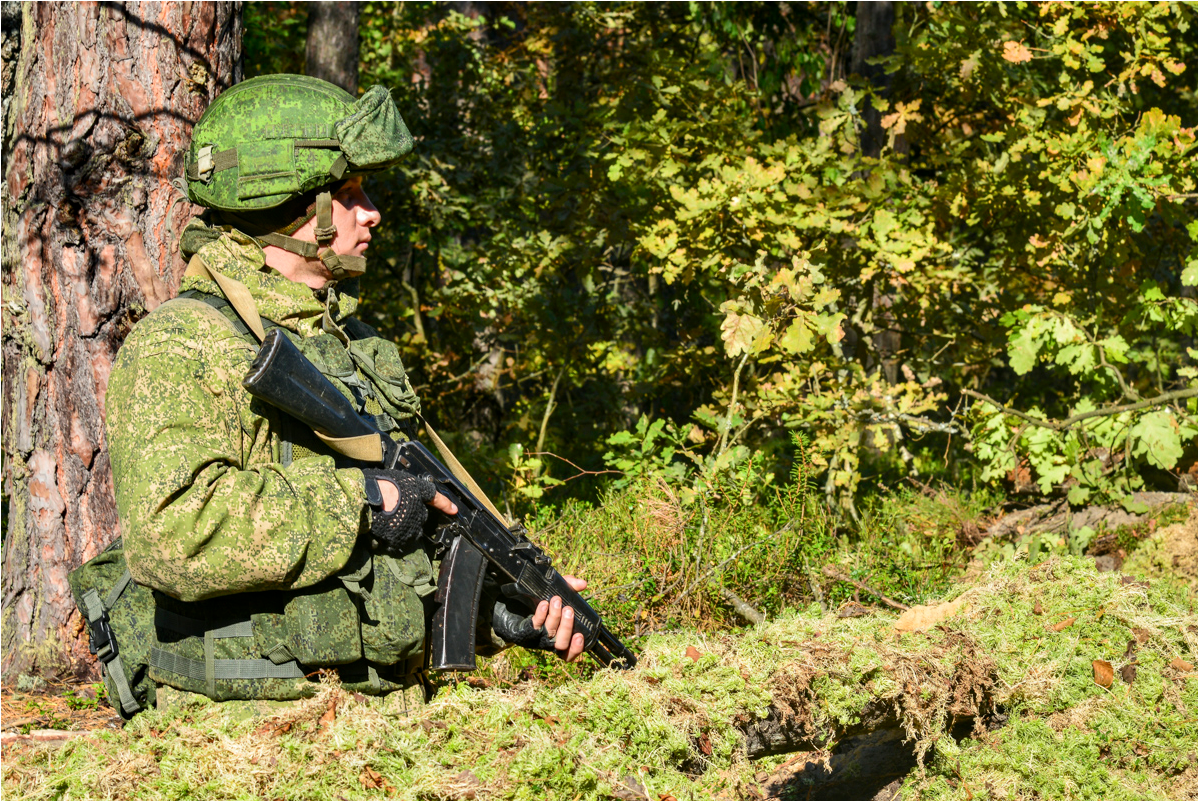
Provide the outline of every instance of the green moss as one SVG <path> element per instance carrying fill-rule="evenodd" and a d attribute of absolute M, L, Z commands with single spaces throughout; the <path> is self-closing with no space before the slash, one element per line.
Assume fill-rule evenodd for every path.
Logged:
<path fill-rule="evenodd" d="M 864 705 L 877 699 L 893 704 L 913 742 L 927 750 L 925 764 L 906 780 L 909 796 L 937 798 L 982 797 L 1161 797 L 1183 795 L 1193 744 L 1198 742 L 1198 679 L 1169 666 L 1176 656 L 1195 663 L 1198 617 L 1165 583 L 1127 584 L 1117 575 L 1096 573 L 1088 560 L 1062 556 L 1034 568 L 1019 560 L 999 563 L 957 592 L 967 602 L 957 615 L 924 632 L 895 634 L 892 614 L 842 619 L 809 608 L 735 635 L 671 634 L 644 638 L 638 671 L 553 675 L 552 681 L 519 677 L 528 659 L 514 651 L 490 662 L 491 688 L 450 683 L 428 707 L 407 715 L 387 700 L 358 701 L 333 686 L 271 718 L 235 719 L 217 704 L 190 704 L 137 716 L 123 731 L 101 734 L 60 747 L 5 748 L 4 798 L 290 798 L 453 797 L 542 798 L 609 797 L 629 777 L 653 794 L 689 798 L 747 796 L 757 774 L 782 760 L 748 761 L 738 725 L 763 717 L 778 703 L 826 737 L 855 724 Z M 1006 726 L 958 743 L 947 735 L 963 690 L 976 710 L 995 704 L 1010 717 Z M 1117 675 L 1110 689 L 1094 684 L 1092 660 L 1110 661 Z M 326 731 L 316 722 L 337 698 L 337 719 Z M 1117 672 L 1134 660 L 1136 680 L 1128 686 Z M 391 788 L 369 788 L 368 766 Z"/>

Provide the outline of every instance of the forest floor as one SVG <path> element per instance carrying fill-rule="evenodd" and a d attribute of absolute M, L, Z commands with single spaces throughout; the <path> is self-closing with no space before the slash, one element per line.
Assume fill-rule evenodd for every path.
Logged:
<path fill-rule="evenodd" d="M 991 520 L 966 567 L 941 596 L 902 612 L 850 599 L 838 607 L 789 609 L 752 628 L 648 634 L 634 642 L 641 661 L 635 672 L 546 670 L 516 649 L 495 659 L 474 675 L 445 683 L 430 705 L 416 710 L 347 693 L 328 678 L 314 697 L 269 715 L 249 715 L 196 699 L 120 722 L 95 685 L 6 687 L 1 698 L 4 799 L 483 798 L 754 799 L 858 798 L 1198 798 L 1198 504 L 1157 512 L 1134 527 L 1097 528 L 1086 555 L 1040 552 L 1038 546 L 1005 555 L 997 541 L 1018 542 L 1057 515 L 1051 508 Z"/>

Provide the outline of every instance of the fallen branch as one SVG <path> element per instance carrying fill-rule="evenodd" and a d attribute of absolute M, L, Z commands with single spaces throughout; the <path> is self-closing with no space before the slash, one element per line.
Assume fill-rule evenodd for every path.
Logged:
<path fill-rule="evenodd" d="M 764 623 L 765 619 L 765 615 L 748 603 L 738 595 L 726 587 L 720 589 L 720 593 L 735 611 L 739 615 L 754 625 Z"/>
<path fill-rule="evenodd" d="M 981 393 L 968 389 L 962 389 L 962 394 L 991 404 L 1004 413 L 1020 419 L 1032 425 L 1057 431 L 1063 431 L 1084 420 L 1096 417 L 1104 417 L 1166 404 L 1170 402 L 1198 396 L 1198 387 L 1166 393 L 1140 402 L 1102 408 L 1077 414 L 1060 421 L 1037 419 L 1017 410 L 1012 409 Z"/>
<path fill-rule="evenodd" d="M 34 730 L 28 733 L 3 732 L 0 736 L 0 745 L 7 745 L 18 742 L 52 743 L 63 742 L 81 736 L 93 734 L 89 731 L 45 730 Z"/>
<path fill-rule="evenodd" d="M 830 578 L 850 584 L 867 593 L 880 599 L 887 605 L 899 610 L 905 611 L 909 609 L 908 606 L 893 600 L 864 584 L 847 576 L 841 574 L 829 566 L 823 567 L 823 573 Z"/>

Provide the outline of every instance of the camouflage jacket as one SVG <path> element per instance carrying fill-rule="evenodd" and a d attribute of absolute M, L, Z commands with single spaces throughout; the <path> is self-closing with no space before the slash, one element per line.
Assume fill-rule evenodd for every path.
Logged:
<path fill-rule="evenodd" d="M 136 581 L 185 602 L 249 592 L 305 589 L 343 571 L 369 521 L 362 472 L 341 462 L 308 433 L 287 432 L 296 422 L 250 397 L 240 384 L 256 353 L 255 344 L 238 333 L 223 312 L 199 299 L 180 297 L 164 304 L 137 325 L 120 351 L 110 377 L 107 398 L 107 432 L 117 502 L 130 573 Z M 246 285 L 265 320 L 276 322 L 361 410 L 373 413 L 384 428 L 401 429 L 418 408 L 395 346 L 352 317 L 357 299 L 331 291 L 323 303 L 310 289 L 263 266 L 263 252 L 253 241 L 233 230 L 202 247 L 198 254 L 211 268 Z M 186 277 L 181 289 L 220 296 L 219 287 L 207 278 Z"/>

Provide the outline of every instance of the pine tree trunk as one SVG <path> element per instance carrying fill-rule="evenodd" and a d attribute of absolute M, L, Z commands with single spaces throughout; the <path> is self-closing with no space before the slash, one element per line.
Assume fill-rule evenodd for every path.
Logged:
<path fill-rule="evenodd" d="M 9 508 L 3 567 L 3 672 L 9 678 L 18 671 L 60 675 L 88 670 L 86 635 L 70 595 L 66 574 L 119 536 L 103 423 L 106 382 L 118 347 L 136 320 L 175 294 L 184 268 L 172 235 L 192 211 L 168 182 L 181 174 L 183 153 L 193 125 L 215 94 L 240 79 L 241 22 L 239 2 L 26 3 L 15 9 L 5 2 L 3 249 L 3 480 Z"/>
<path fill-rule="evenodd" d="M 359 48 L 359 23 L 360 13 L 359 2 L 313 2 L 309 4 L 309 12 L 306 48 L 306 74 L 338 85 L 356 97 L 358 90 Z"/>

